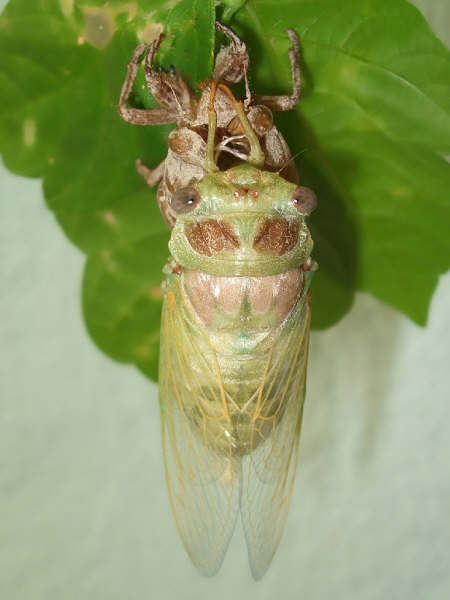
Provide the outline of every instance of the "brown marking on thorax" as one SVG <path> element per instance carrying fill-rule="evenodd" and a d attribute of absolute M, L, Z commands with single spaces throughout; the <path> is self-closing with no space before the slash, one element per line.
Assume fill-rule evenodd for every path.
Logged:
<path fill-rule="evenodd" d="M 223 221 L 214 219 L 208 219 L 208 220 L 196 223 L 186 226 L 186 236 L 193 249 L 200 254 L 211 256 L 225 250 L 232 250 L 240 247 L 240 241 L 238 237 L 231 226 Z"/>
<path fill-rule="evenodd" d="M 254 249 L 258 251 L 281 256 L 285 254 L 294 248 L 298 240 L 299 227 L 297 223 L 292 221 L 288 221 L 282 218 L 275 217 L 267 219 L 263 222 L 255 236 L 253 245 Z"/>

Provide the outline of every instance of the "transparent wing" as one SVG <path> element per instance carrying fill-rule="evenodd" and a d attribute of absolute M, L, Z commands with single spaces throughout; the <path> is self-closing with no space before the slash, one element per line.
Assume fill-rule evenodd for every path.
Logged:
<path fill-rule="evenodd" d="M 298 308 L 275 341 L 268 359 L 251 418 L 251 438 L 262 440 L 259 444 L 252 444 L 255 449 L 243 458 L 241 468 L 241 488 L 240 503 L 241 517 L 246 539 L 251 570 L 254 578 L 260 580 L 269 566 L 283 533 L 291 499 L 296 470 L 305 386 L 309 338 L 310 306 L 308 296 L 304 304 L 300 302 Z"/>
<path fill-rule="evenodd" d="M 233 454 L 230 435 L 231 427 L 220 371 L 212 349 L 198 346 L 198 335 L 192 335 L 192 323 L 187 322 L 173 292 L 169 289 L 162 317 L 161 367 L 160 372 L 160 394 L 163 448 L 167 485 L 173 513 L 179 534 L 192 561 L 204 575 L 211 576 L 219 570 L 235 527 L 239 506 L 239 468 Z"/>

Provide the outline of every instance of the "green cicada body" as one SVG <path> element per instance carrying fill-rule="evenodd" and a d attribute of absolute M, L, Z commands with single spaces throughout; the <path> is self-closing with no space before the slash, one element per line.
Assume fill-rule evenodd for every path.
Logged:
<path fill-rule="evenodd" d="M 172 205 L 181 207 L 184 199 L 192 209 L 179 214 L 169 246 L 173 257 L 182 268 L 167 278 L 161 329 L 160 392 L 166 474 L 171 502 L 180 535 L 193 561 L 204 574 L 213 574 L 220 566 L 239 511 L 244 526 L 253 573 L 256 578 L 265 572 L 279 542 L 287 514 L 295 473 L 304 394 L 309 335 L 310 309 L 309 290 L 312 241 L 306 226 L 299 188 L 276 175 L 247 166 L 238 166 L 227 171 L 210 174 L 194 187 L 179 190 Z"/>
<path fill-rule="evenodd" d="M 217 56 L 214 81 L 206 87 L 190 126 L 186 127 L 187 104 L 169 141 L 170 151 L 164 165 L 152 171 L 139 163 L 138 168 L 151 186 L 162 178 L 158 193 L 162 214 L 172 229 L 169 247 L 171 258 L 167 266 L 162 316 L 159 384 L 164 462 L 170 500 L 178 531 L 192 561 L 204 575 L 213 575 L 220 567 L 240 513 L 253 576 L 258 579 L 266 572 L 283 533 L 295 477 L 305 388 L 310 318 L 310 281 L 315 264 L 310 257 L 313 243 L 305 220 L 317 203 L 313 192 L 299 185 L 286 172 L 287 145 L 272 123 L 269 109 L 286 110 L 298 97 L 260 97 L 258 105 L 236 102 L 226 84 L 245 76 L 248 63 L 245 47 L 233 32 L 219 25 L 233 42 Z M 143 48 L 137 48 L 122 93 L 121 116 L 135 123 L 150 123 L 154 113 L 124 107 Z M 298 45 L 294 44 L 291 57 L 294 84 L 298 78 Z M 179 90 L 178 105 L 186 95 L 180 77 L 173 75 L 172 87 Z"/>

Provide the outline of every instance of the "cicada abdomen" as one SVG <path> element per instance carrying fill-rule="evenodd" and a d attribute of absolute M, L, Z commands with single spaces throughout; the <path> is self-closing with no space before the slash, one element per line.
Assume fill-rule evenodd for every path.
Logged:
<path fill-rule="evenodd" d="M 240 513 L 246 538 L 252 574 L 257 579 L 265 573 L 281 538 L 290 502 L 295 475 L 305 387 L 310 317 L 310 281 L 315 265 L 310 256 L 313 244 L 306 222 L 317 201 L 310 189 L 297 185 L 283 161 L 290 155 L 284 140 L 270 121 L 270 110 L 287 110 L 297 103 L 299 94 L 298 47 L 295 34 L 289 33 L 294 45 L 290 52 L 294 84 L 293 96 L 259 97 L 254 105 L 247 86 L 246 103 L 237 102 L 227 85 L 245 77 L 248 61 L 244 44 L 229 29 L 224 29 L 233 42 L 217 56 L 213 82 L 207 85 L 198 108 L 184 111 L 190 116 L 171 136 L 171 150 L 160 172 L 142 171 L 150 185 L 163 176 L 158 193 L 161 209 L 172 230 L 169 248 L 171 255 L 166 282 L 161 326 L 160 389 L 163 449 L 169 497 L 179 534 L 194 564 L 206 575 L 213 575 L 220 567 Z M 177 75 L 172 83 L 175 90 L 189 103 L 182 79 Z M 132 62 L 122 95 L 125 99 L 134 67 Z M 195 119 L 202 121 L 208 135 L 199 136 Z M 151 122 L 147 113 L 134 122 Z M 195 160 L 188 152 L 195 147 Z M 167 101 L 165 119 L 171 107 Z"/>

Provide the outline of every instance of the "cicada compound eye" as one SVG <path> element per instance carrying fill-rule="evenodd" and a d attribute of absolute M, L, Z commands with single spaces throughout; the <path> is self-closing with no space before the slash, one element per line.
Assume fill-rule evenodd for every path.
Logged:
<path fill-rule="evenodd" d="M 315 193 L 310 189 L 306 187 L 302 186 L 298 186 L 293 192 L 291 196 L 291 200 L 294 205 L 301 214 L 310 215 L 314 211 L 317 206 L 318 201 Z"/>
<path fill-rule="evenodd" d="M 189 212 L 195 208 L 200 201 L 200 196 L 198 192 L 195 188 L 188 186 L 175 191 L 170 201 L 170 205 L 174 212 L 178 214 L 184 214 Z"/>

